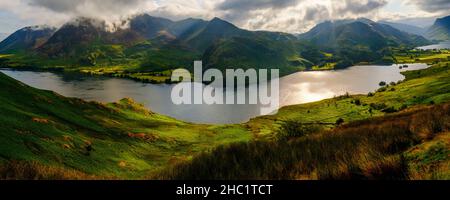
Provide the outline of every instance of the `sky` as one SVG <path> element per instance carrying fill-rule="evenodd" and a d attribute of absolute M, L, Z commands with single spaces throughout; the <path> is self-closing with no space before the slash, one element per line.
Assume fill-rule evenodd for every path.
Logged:
<path fill-rule="evenodd" d="M 375 20 L 399 21 L 407 23 L 415 23 L 419 26 L 429 26 L 435 18 L 450 15 L 450 0 L 14 0 L 0 0 L 0 33 L 11 33 L 20 28 L 33 25 L 49 25 L 57 27 L 77 17 L 89 17 L 104 20 L 110 25 L 140 13 L 147 13 L 153 16 L 164 17 L 174 20 L 189 18 L 201 18 L 207 20 L 218 17 L 231 22 L 242 28 L 253 30 L 264 30 L 297 33 L 306 32 L 318 23 L 328 20 L 333 20 L 363 17 Z"/>

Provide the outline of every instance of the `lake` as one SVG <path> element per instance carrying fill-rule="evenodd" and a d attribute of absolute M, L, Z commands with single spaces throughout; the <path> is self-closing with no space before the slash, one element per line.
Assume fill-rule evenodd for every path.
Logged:
<path fill-rule="evenodd" d="M 441 42 L 437 44 L 425 46 L 419 47 L 416 48 L 418 49 L 426 50 L 441 49 L 450 49 L 450 41 L 443 41 L 445 42 Z"/>
<path fill-rule="evenodd" d="M 189 122 L 215 124 L 228 124 L 245 122 L 252 118 L 259 116 L 261 105 L 173 105 L 171 98 L 171 90 L 175 85 L 160 85 L 148 84 L 126 79 L 94 76 L 87 76 L 76 74 L 64 74 L 49 72 L 43 72 L 0 70 L 9 76 L 36 88 L 51 90 L 68 97 L 75 97 L 89 101 L 114 102 L 126 97 L 130 97 L 155 112 Z M 427 64 L 409 64 L 409 68 L 400 70 L 398 65 L 386 66 L 355 66 L 344 70 L 328 71 L 300 72 L 280 78 L 280 107 L 317 101 L 348 93 L 353 94 L 365 94 L 378 90 L 380 81 L 391 82 L 396 82 L 405 78 L 399 72 L 407 70 L 415 70 L 427 68 Z M 236 93 L 248 91 L 237 90 Z"/>

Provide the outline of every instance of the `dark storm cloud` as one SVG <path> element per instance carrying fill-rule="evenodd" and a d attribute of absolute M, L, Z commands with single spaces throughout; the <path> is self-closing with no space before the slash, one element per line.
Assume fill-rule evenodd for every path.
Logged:
<path fill-rule="evenodd" d="M 410 0 L 409 2 L 414 4 L 418 6 L 421 9 L 425 11 L 431 12 L 442 11 L 447 12 L 447 14 L 450 14 L 450 0 Z"/>

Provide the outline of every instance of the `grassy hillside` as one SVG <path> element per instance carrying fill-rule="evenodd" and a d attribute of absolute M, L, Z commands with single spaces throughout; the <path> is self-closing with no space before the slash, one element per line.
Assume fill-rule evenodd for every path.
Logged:
<path fill-rule="evenodd" d="M 253 134 L 259 136 L 260 140 L 248 143 L 240 143 L 222 146 L 211 152 L 207 152 L 189 162 L 184 162 L 165 170 L 154 178 L 171 179 L 449 179 L 450 145 L 448 141 L 450 126 L 450 104 L 450 62 L 441 62 L 425 70 L 405 72 L 406 80 L 399 83 L 393 83 L 388 86 L 380 88 L 376 93 L 352 96 L 347 95 L 314 103 L 290 106 L 281 109 L 277 115 L 259 117 L 246 124 Z"/>
<path fill-rule="evenodd" d="M 0 178 L 23 179 L 100 179 L 104 178 L 133 179 L 151 178 L 200 179 L 236 179 L 245 178 L 268 179 L 345 179 L 350 178 L 373 179 L 422 179 L 431 178 L 448 179 L 448 121 L 449 105 L 431 106 L 450 102 L 450 62 L 441 62 L 425 70 L 405 72 L 406 81 L 390 84 L 371 94 L 354 96 L 346 95 L 314 103 L 284 107 L 277 115 L 259 117 L 241 125 L 212 126 L 186 123 L 150 112 L 128 98 L 116 103 L 102 104 L 63 97 L 52 92 L 39 90 L 27 86 L 4 75 L 0 74 Z"/>
<path fill-rule="evenodd" d="M 395 180 L 410 179 L 450 179 L 450 143 L 448 139 L 450 135 L 450 104 L 434 106 L 408 110 L 398 114 L 350 123 L 329 131 L 312 132 L 308 135 L 293 137 L 275 141 L 260 141 L 227 145 L 197 157 L 187 164 L 180 164 L 159 174 L 158 178 L 169 179 L 245 180 L 264 179 L 326 180 L 331 179 L 343 180 L 350 179 L 391 179 Z"/>
<path fill-rule="evenodd" d="M 40 178 L 65 178 L 76 179 L 84 177 L 107 177 L 123 179 L 141 179 L 154 171 L 180 160 L 188 160 L 197 153 L 227 143 L 252 140 L 252 136 L 246 129 L 239 125 L 217 126 L 197 125 L 183 122 L 153 113 L 130 99 L 125 99 L 116 103 L 102 104 L 63 97 L 52 92 L 34 89 L 12 79 L 0 73 L 0 163 L 4 163 L 0 170 L 0 178 L 18 178 L 25 176 L 29 179 Z"/>

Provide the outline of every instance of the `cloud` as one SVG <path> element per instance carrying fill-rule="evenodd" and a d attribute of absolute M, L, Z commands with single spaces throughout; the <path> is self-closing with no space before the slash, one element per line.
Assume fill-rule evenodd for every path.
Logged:
<path fill-rule="evenodd" d="M 450 1 L 448 0 L 408 0 L 408 3 L 411 3 L 416 5 L 421 9 L 425 11 L 432 12 L 447 12 L 447 15 L 450 9 Z"/>
<path fill-rule="evenodd" d="M 174 20 L 178 20 L 192 17 L 208 20 L 214 17 L 219 17 L 229 21 L 243 28 L 255 30 L 265 30 L 298 33 L 306 31 L 316 24 L 326 20 L 363 17 L 376 19 L 385 14 L 379 11 L 387 4 L 387 0 L 28 0 L 0 1 L 0 11 L 5 10 L 13 13 L 19 18 L 38 24 L 47 23 L 58 26 L 77 17 L 85 17 L 103 20 L 110 24 L 114 25 L 135 14 L 144 12 L 154 16 L 165 17 Z M 392 1 L 404 1 L 402 0 L 388 0 Z M 418 0 L 404 0 L 408 1 L 420 1 Z"/>
<path fill-rule="evenodd" d="M 373 11 L 385 6 L 388 2 L 385 0 L 344 0 L 342 4 L 336 3 L 332 5 L 339 5 L 337 6 L 336 6 L 336 10 L 337 14 L 342 13 L 363 14 Z"/>
<path fill-rule="evenodd" d="M 316 24 L 326 20 L 350 18 L 367 17 L 371 18 L 377 15 L 377 11 L 387 5 L 387 0 L 316 0 L 312 1 L 302 0 L 272 0 L 254 1 L 248 0 L 244 1 L 234 0 L 227 0 L 217 5 L 216 10 L 220 11 L 224 11 L 223 17 L 228 20 L 235 22 L 247 28 L 253 29 L 289 32 L 305 32 L 311 28 Z"/>
<path fill-rule="evenodd" d="M 31 7 L 45 9 L 49 11 L 49 13 L 64 15 L 72 17 L 86 17 L 99 19 L 108 21 L 117 20 L 126 16 L 140 12 L 144 12 L 147 6 L 152 6 L 148 3 L 152 2 L 145 0 L 23 0 L 27 5 Z"/>
<path fill-rule="evenodd" d="M 263 9 L 268 8 L 276 9 L 283 8 L 296 5 L 301 1 L 299 0 L 257 0 L 259 1 L 251 0 L 228 0 L 221 3 L 217 6 L 217 9 L 222 10 L 233 10 L 237 11 L 248 10 L 255 10 L 263 8 Z"/>

